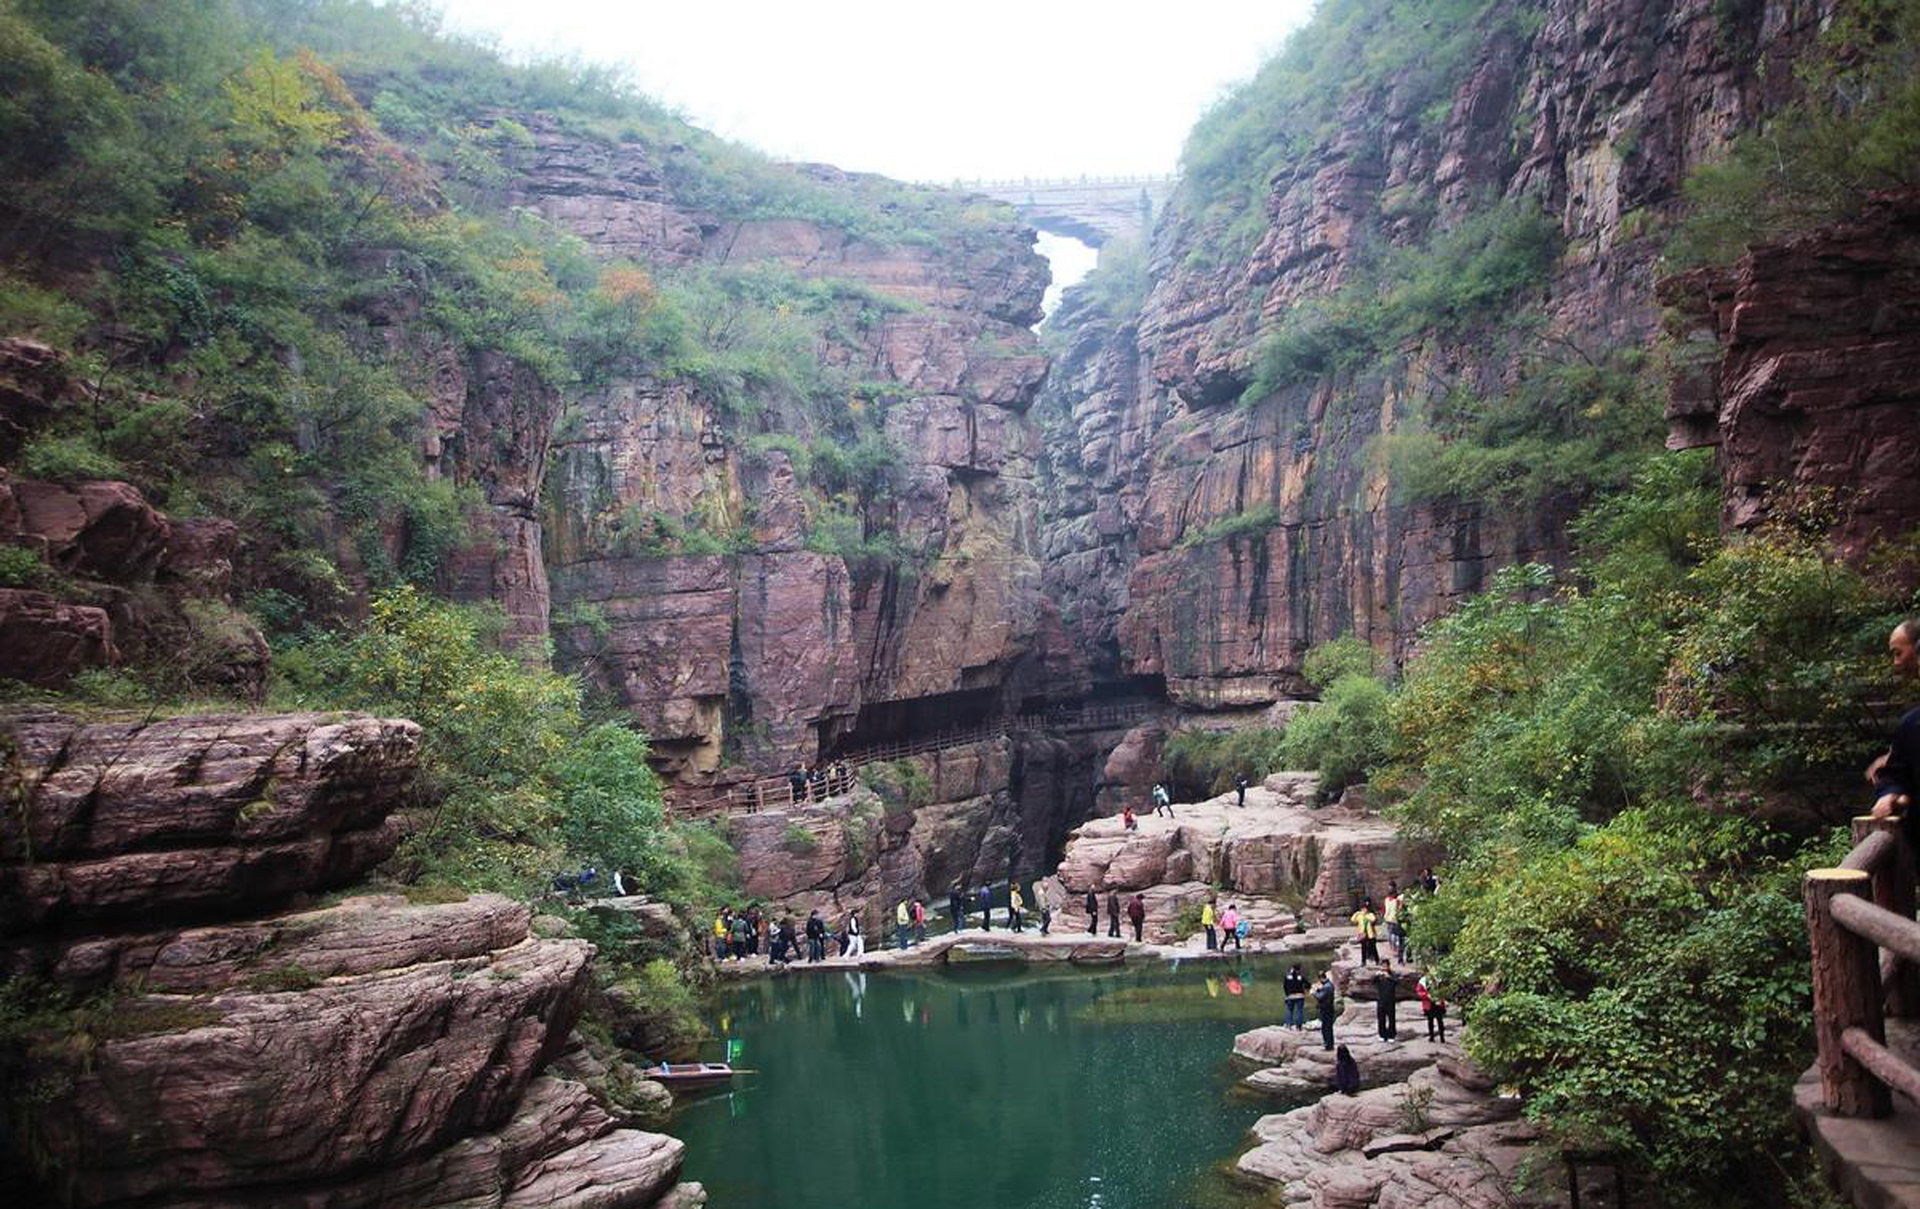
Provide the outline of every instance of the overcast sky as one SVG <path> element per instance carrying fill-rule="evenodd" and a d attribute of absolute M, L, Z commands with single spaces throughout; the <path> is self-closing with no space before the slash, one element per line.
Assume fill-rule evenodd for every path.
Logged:
<path fill-rule="evenodd" d="M 562 53 L 629 66 L 640 86 L 702 126 L 776 155 L 921 180 L 1164 173 L 1174 169 L 1187 128 L 1224 88 L 1248 75 L 1312 9 L 1311 0 L 1194 0 L 1172 5 L 1090 0 L 788 0 L 441 0 L 449 26 L 490 35 L 512 53 Z"/>

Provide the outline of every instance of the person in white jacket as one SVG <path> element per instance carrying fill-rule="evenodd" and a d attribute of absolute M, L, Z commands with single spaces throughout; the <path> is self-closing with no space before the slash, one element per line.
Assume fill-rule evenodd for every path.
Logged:
<path fill-rule="evenodd" d="M 845 956 L 856 959 L 864 954 L 864 937 L 861 931 L 857 912 L 849 912 L 846 923 L 846 933 L 848 940 L 848 945 Z"/>

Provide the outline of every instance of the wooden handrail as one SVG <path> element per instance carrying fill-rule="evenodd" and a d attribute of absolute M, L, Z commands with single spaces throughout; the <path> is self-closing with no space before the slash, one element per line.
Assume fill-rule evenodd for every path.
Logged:
<path fill-rule="evenodd" d="M 1818 1068 L 1827 1109 L 1844 1117 L 1881 1117 L 1891 1112 L 1890 1087 L 1920 1102 L 1920 1070 L 1885 1045 L 1885 1017 L 1915 1015 L 1920 1006 L 1920 922 L 1915 921 L 1915 860 L 1899 819 L 1860 817 L 1853 821 L 1854 846 L 1838 868 L 1809 870 L 1803 884 L 1813 965 L 1814 1020 Z"/>

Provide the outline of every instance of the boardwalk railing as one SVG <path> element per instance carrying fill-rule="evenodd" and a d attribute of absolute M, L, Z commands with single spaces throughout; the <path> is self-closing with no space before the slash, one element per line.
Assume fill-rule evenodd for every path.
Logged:
<path fill-rule="evenodd" d="M 674 819 L 692 819 L 780 809 L 848 792 L 854 772 L 867 765 L 923 755 L 1018 733 L 1049 732 L 1107 728 L 1133 723 L 1158 713 L 1162 707 L 1149 701 L 1001 717 L 967 727 L 956 727 L 856 749 L 830 762 L 819 778 L 804 780 L 798 786 L 787 776 L 764 778 L 707 794 L 669 792 L 667 806 Z"/>
<path fill-rule="evenodd" d="M 1805 877 L 1804 892 L 1812 954 L 1817 1061 L 1827 1109 L 1846 1117 L 1881 1117 L 1891 1113 L 1889 1087 L 1920 1103 L 1920 1070 L 1886 1045 L 1885 1018 L 1920 1015 L 1920 922 L 1915 922 L 1915 857 L 1897 819 L 1857 818 L 1853 821 L 1854 847 L 1838 868 L 1812 870 Z"/>

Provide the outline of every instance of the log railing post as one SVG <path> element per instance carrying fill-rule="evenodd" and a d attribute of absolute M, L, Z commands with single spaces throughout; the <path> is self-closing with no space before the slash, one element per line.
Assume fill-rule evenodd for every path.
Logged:
<path fill-rule="evenodd" d="M 1840 869 L 1814 869 L 1805 876 L 1804 893 L 1812 955 L 1813 1007 L 1818 1064 L 1826 1107 L 1843 1117 L 1884 1117 L 1891 1111 L 1888 1089 L 1843 1050 L 1841 1035 L 1850 1027 L 1861 1027 L 1876 1039 L 1884 1038 L 1878 955 L 1875 945 L 1836 922 L 1828 907 L 1835 897 L 1849 894 L 1867 897 L 1871 891 L 1871 877 L 1863 871 Z"/>
<path fill-rule="evenodd" d="M 1893 837 L 1892 856 L 1872 872 L 1874 903 L 1903 918 L 1915 918 L 1915 859 L 1899 818 L 1889 817 L 1856 816 L 1852 821 L 1852 837 L 1856 845 L 1875 832 L 1884 831 Z M 1887 1016 L 1901 1018 L 1920 1015 L 1920 967 L 1895 955 L 1892 960 L 1893 974 L 1885 987 Z"/>

